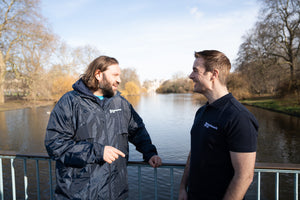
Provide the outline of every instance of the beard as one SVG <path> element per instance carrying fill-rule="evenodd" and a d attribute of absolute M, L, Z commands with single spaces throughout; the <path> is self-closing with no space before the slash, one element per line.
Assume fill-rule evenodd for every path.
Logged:
<path fill-rule="evenodd" d="M 107 97 L 111 97 L 115 95 L 115 91 L 113 91 L 112 86 L 112 85 L 107 79 L 104 73 L 103 75 L 103 79 L 100 83 L 99 81 L 99 88 L 102 90 L 103 96 Z"/>

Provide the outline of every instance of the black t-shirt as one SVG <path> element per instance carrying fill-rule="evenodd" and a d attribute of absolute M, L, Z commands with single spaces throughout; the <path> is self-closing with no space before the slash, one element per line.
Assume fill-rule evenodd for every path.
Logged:
<path fill-rule="evenodd" d="M 229 151 L 236 152 L 255 152 L 257 145 L 257 138 L 258 124 L 254 116 L 229 93 L 211 104 L 207 104 L 203 106 L 197 111 L 192 129 L 191 130 L 191 152 L 190 169 L 188 190 L 191 199 L 222 199 L 233 176 L 234 172 L 231 162 Z"/>

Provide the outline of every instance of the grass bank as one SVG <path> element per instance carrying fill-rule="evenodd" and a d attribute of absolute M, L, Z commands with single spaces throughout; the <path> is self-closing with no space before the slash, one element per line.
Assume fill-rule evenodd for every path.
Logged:
<path fill-rule="evenodd" d="M 257 107 L 270 110 L 273 111 L 288 114 L 294 116 L 300 117 L 300 105 L 297 100 L 296 98 L 289 98 L 279 99 L 275 99 L 269 98 L 271 99 L 257 99 L 241 100 L 240 102 L 246 105 L 254 106 Z"/>

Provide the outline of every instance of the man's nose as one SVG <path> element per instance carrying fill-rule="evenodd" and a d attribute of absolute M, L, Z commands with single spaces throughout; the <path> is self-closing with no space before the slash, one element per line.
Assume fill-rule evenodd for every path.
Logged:
<path fill-rule="evenodd" d="M 119 76 L 116 81 L 118 82 L 119 85 L 121 82 L 121 80 Z"/>

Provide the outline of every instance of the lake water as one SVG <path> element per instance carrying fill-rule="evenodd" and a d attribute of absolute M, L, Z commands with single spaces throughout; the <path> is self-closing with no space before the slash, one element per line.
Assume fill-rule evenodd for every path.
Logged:
<path fill-rule="evenodd" d="M 153 95 L 137 97 L 129 97 L 128 99 L 133 105 L 144 121 L 153 142 L 156 146 L 163 161 L 185 161 L 189 152 L 190 144 L 190 131 L 193 121 L 195 113 L 201 105 L 192 94 L 169 94 L 165 95 Z M 257 162 L 286 163 L 300 163 L 300 118 L 273 112 L 253 107 L 247 107 L 256 117 L 260 125 L 258 141 Z M 14 151 L 22 153 L 34 153 L 46 152 L 44 146 L 44 139 L 45 131 L 49 117 L 48 113 L 52 110 L 53 106 L 45 106 L 47 107 L 32 108 L 0 112 L 0 149 Z M 169 179 L 169 170 L 163 169 L 158 169 L 159 199 L 171 199 L 168 195 L 170 190 Z M 153 199 L 154 186 L 151 181 L 153 176 L 153 171 L 149 168 L 142 169 L 143 183 L 142 193 L 146 193 L 144 199 Z M 275 178 L 271 176 L 264 177 L 262 188 L 262 199 L 274 199 L 274 182 Z M 129 167 L 130 199 L 137 199 L 137 172 L 136 168 Z M 292 190 L 286 189 L 290 184 L 293 189 L 292 183 L 283 176 L 280 194 L 281 199 L 293 199 Z M 130 145 L 130 159 L 135 160 L 142 160 L 141 153 L 136 152 L 134 146 Z M 181 180 L 182 170 L 174 170 L 175 174 L 174 178 L 177 183 Z M 248 199 L 252 199 L 255 192 L 255 182 L 247 194 Z M 174 188 L 176 199 L 178 194 L 178 183 Z M 9 197 L 10 193 L 9 188 L 6 188 L 5 193 Z M 32 196 L 35 192 L 33 187 Z M 46 194 L 45 198 L 49 198 Z"/>

